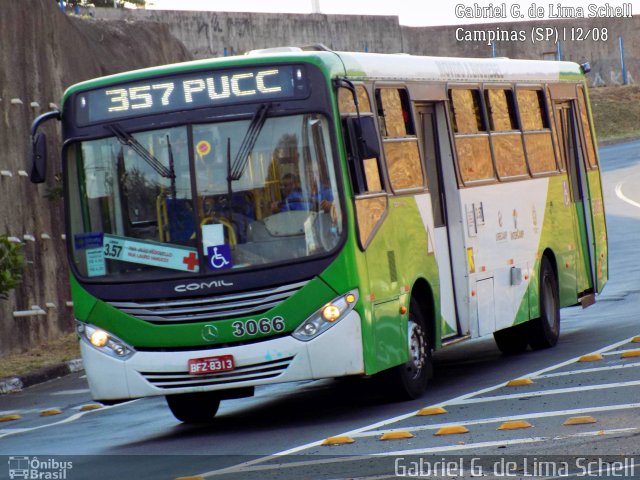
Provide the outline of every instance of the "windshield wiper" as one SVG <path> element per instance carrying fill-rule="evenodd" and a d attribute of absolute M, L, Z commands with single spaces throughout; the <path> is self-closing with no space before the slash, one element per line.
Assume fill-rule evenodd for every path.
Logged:
<path fill-rule="evenodd" d="M 171 184 L 171 194 L 174 199 L 176 198 L 176 179 L 175 170 L 174 157 L 173 153 L 172 146 L 169 135 L 167 133 L 166 138 L 168 155 L 169 163 L 169 168 Z"/>
<path fill-rule="evenodd" d="M 150 152 L 131 135 L 120 127 L 117 123 L 106 128 L 110 129 L 118 139 L 123 146 L 128 146 L 143 159 L 152 168 L 160 175 L 165 178 L 175 179 L 175 174 L 173 170 L 166 167 Z"/>
<path fill-rule="evenodd" d="M 248 158 L 254 147 L 260 132 L 266 120 L 270 104 L 264 103 L 258 108 L 252 118 L 246 133 L 231 167 L 228 173 L 228 181 L 236 181 L 240 179 L 248 161 Z"/>

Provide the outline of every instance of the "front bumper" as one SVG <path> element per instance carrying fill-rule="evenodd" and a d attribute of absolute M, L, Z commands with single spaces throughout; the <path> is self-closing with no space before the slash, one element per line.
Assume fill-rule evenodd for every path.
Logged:
<path fill-rule="evenodd" d="M 137 352 L 127 360 L 120 360 L 96 350 L 85 339 L 81 340 L 81 350 L 89 384 L 93 398 L 97 400 L 115 400 L 173 394 L 211 391 L 304 380 L 339 377 L 364 373 L 361 320 L 357 311 L 353 311 L 328 330 L 309 342 L 303 342 L 288 336 L 242 346 L 174 352 Z M 187 368 L 189 359 L 220 355 L 233 355 L 235 364 L 234 371 L 205 375 L 190 375 Z"/>

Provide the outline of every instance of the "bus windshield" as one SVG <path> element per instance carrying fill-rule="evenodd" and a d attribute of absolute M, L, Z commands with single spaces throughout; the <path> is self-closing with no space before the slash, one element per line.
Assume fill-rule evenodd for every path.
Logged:
<path fill-rule="evenodd" d="M 131 133 L 113 125 L 114 136 L 71 144 L 66 155 L 72 259 L 80 275 L 97 279 L 139 276 L 193 275 L 262 266 L 325 254 L 337 247 L 342 231 L 342 216 L 326 118 L 317 113 L 190 125 Z"/>

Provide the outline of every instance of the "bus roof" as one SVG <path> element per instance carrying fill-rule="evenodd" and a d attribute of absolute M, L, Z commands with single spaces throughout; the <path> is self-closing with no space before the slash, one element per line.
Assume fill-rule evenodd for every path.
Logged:
<path fill-rule="evenodd" d="M 285 63 L 305 62 L 314 64 L 328 70 L 330 77 L 347 77 L 353 80 L 371 79 L 375 80 L 461 82 L 542 82 L 583 79 L 583 73 L 576 63 L 563 61 L 519 60 L 503 58 L 469 58 L 420 56 L 404 54 L 381 54 L 357 52 L 301 51 L 276 51 L 272 53 L 253 53 L 249 55 L 223 57 L 185 62 L 131 71 L 85 81 L 69 87 L 63 97 L 63 103 L 71 93 L 151 77 L 158 77 L 184 72 L 241 66 L 267 64 L 276 62 Z"/>

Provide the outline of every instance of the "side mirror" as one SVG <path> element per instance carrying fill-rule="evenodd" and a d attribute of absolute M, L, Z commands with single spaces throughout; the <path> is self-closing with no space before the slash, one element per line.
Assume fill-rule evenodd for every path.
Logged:
<path fill-rule="evenodd" d="M 378 135 L 373 116 L 363 116 L 352 118 L 354 134 L 359 156 L 361 160 L 380 157 L 380 150 L 378 140 Z"/>
<path fill-rule="evenodd" d="M 31 127 L 31 138 L 32 142 L 30 179 L 32 183 L 41 183 L 45 182 L 46 178 L 47 148 L 47 141 L 45 133 L 38 133 L 38 129 L 41 124 L 52 119 L 61 120 L 61 115 L 58 110 L 54 110 L 41 115 L 34 120 Z"/>
<path fill-rule="evenodd" d="M 47 141 L 45 133 L 37 133 L 32 141 L 32 147 L 30 179 L 32 183 L 44 183 L 46 179 L 47 148 Z"/>

